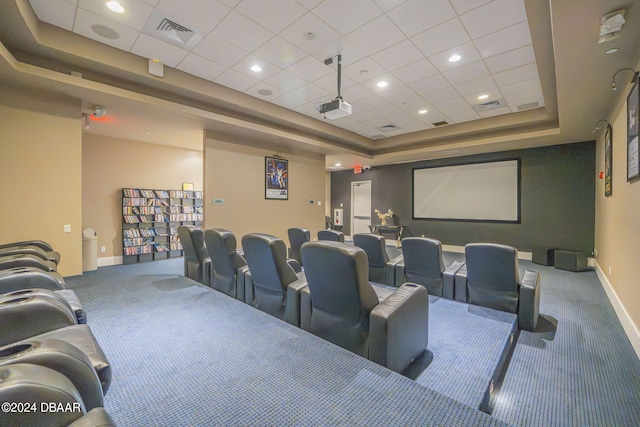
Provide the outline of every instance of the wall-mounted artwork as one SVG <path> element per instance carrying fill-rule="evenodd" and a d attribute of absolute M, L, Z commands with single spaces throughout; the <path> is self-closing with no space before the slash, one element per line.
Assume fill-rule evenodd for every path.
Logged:
<path fill-rule="evenodd" d="M 612 129 L 611 125 L 608 125 L 605 135 L 605 186 L 605 196 L 608 197 L 612 195 Z"/>
<path fill-rule="evenodd" d="M 638 150 L 639 119 L 640 101 L 638 83 L 637 77 L 636 80 L 627 98 L 627 182 L 636 179 L 640 176 Z"/>
<path fill-rule="evenodd" d="M 289 182 L 288 161 L 278 157 L 265 157 L 265 199 L 286 200 L 288 199 L 288 186 Z"/>

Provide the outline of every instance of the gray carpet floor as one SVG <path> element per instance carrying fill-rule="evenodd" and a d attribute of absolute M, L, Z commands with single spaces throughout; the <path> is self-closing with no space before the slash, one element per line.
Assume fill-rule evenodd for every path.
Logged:
<path fill-rule="evenodd" d="M 594 272 L 573 273 L 520 261 L 520 267 L 542 272 L 541 321 L 536 333 L 521 332 L 490 416 L 473 409 L 479 388 L 472 384 L 485 382 L 495 358 L 493 350 L 481 355 L 483 335 L 475 336 L 464 327 L 452 334 L 461 336 L 460 356 L 483 359 L 481 381 L 470 377 L 468 390 L 447 382 L 447 373 L 423 372 L 423 379 L 434 375 L 430 382 L 405 378 L 234 300 L 181 277 L 182 259 L 177 259 L 136 265 L 107 267 L 67 279 L 68 286 L 76 290 L 88 313 L 88 322 L 113 365 L 114 379 L 104 405 L 120 426 L 162 426 L 365 425 L 370 426 L 413 425 L 471 426 L 476 425 L 551 426 L 640 426 L 640 364 Z M 445 254 L 446 263 L 464 257 L 460 254 Z M 430 368 L 436 367 L 437 342 L 430 342 L 435 348 Z M 495 324 L 509 325 L 504 318 Z M 456 378 L 459 373 L 451 371 L 450 378 Z"/>

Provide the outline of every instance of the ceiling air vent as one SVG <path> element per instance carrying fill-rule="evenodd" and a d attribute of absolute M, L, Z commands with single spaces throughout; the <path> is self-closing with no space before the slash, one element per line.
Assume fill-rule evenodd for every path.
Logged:
<path fill-rule="evenodd" d="M 505 100 L 501 98 L 500 99 L 480 104 L 474 105 L 473 106 L 476 112 L 483 112 L 500 108 L 504 107 L 506 104 Z"/>
<path fill-rule="evenodd" d="M 436 122 L 432 123 L 432 126 L 437 127 L 445 126 L 449 124 L 448 122 L 444 121 L 439 121 L 441 122 Z"/>
<path fill-rule="evenodd" d="M 374 128 L 382 132 L 390 132 L 395 131 L 401 129 L 399 126 L 390 123 L 390 124 L 385 125 Z"/>
<path fill-rule="evenodd" d="M 539 107 L 539 103 L 537 102 L 529 102 L 531 103 L 522 104 L 517 106 L 518 111 L 522 111 Z"/>
<path fill-rule="evenodd" d="M 164 35 L 171 38 L 180 43 L 187 45 L 189 40 L 195 33 L 191 30 L 166 18 L 164 18 L 160 23 L 156 29 L 156 31 L 160 32 Z"/>
<path fill-rule="evenodd" d="M 387 135 L 381 134 L 377 134 L 370 136 L 370 138 L 375 140 L 380 139 L 387 138 Z"/>
<path fill-rule="evenodd" d="M 151 16 L 145 25 L 143 30 L 145 34 L 149 35 L 173 44 L 179 47 L 189 49 L 195 46 L 202 38 L 201 34 L 170 19 L 160 10 L 156 9 Z"/>

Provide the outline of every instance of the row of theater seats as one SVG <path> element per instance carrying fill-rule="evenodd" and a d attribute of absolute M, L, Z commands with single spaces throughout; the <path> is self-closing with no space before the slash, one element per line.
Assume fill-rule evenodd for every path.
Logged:
<path fill-rule="evenodd" d="M 64 279 L 56 272 L 60 256 L 47 242 L 33 240 L 0 245 L 0 400 L 3 406 L 0 412 L 0 426 L 72 426 L 77 427 L 116 426 L 103 407 L 104 397 L 111 382 L 111 366 L 88 325 L 86 313 L 74 292 L 65 288 Z"/>

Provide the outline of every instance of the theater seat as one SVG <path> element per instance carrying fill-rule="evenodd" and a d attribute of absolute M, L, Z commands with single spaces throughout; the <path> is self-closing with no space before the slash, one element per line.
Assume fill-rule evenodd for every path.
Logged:
<path fill-rule="evenodd" d="M 386 250 L 385 238 L 379 235 L 366 233 L 353 235 L 353 241 L 354 245 L 364 250 L 368 258 L 369 266 L 369 280 L 373 282 L 394 286 L 395 284 L 395 266 L 402 258 L 401 254 L 392 260 L 390 260 Z"/>
<path fill-rule="evenodd" d="M 361 248 L 338 242 L 319 241 L 305 244 L 302 249 L 302 254 L 308 286 L 302 294 L 301 309 L 301 327 L 322 338 L 397 372 L 402 372 L 428 347 L 428 293 L 423 286 L 410 283 L 391 289 L 384 287 L 379 293 L 368 279 L 369 269 L 367 255 Z"/>
<path fill-rule="evenodd" d="M 245 296 L 248 302 L 260 310 L 268 313 L 278 318 L 298 326 L 299 321 L 291 312 L 293 306 L 299 304 L 299 293 L 288 297 L 288 287 L 298 281 L 304 282 L 304 273 L 297 273 L 287 260 L 287 249 L 283 240 L 275 236 L 258 233 L 251 233 L 242 237 L 242 244 L 245 258 L 248 264 L 251 280 L 247 282 L 249 285 L 245 292 Z"/>
<path fill-rule="evenodd" d="M 318 240 L 335 241 L 340 242 L 344 242 L 344 233 L 336 230 L 328 229 L 324 229 L 326 230 L 319 230 L 317 234 Z"/>
<path fill-rule="evenodd" d="M 4 300 L 14 298 L 29 297 L 55 299 L 65 304 L 74 314 L 78 324 L 87 324 L 87 318 L 86 313 L 79 299 L 73 290 L 66 290 L 52 291 L 45 289 L 32 288 L 30 289 L 24 289 L 11 292 L 0 295 L 0 303 Z"/>
<path fill-rule="evenodd" d="M 217 290 L 242 301 L 245 301 L 245 276 L 249 270 L 245 258 L 237 252 L 235 235 L 231 232 L 223 229 L 216 228 L 205 230 L 204 235 L 206 248 L 212 263 L 213 273 L 212 287 Z"/>
<path fill-rule="evenodd" d="M 309 230 L 301 228 L 288 228 L 288 236 L 290 244 L 290 252 L 289 257 L 294 259 L 300 263 L 300 265 L 303 265 L 301 257 L 301 248 L 303 244 L 310 241 L 310 234 Z"/>
<path fill-rule="evenodd" d="M 48 243 L 44 241 L 40 240 L 25 240 L 27 241 L 22 241 L 0 244 L 0 250 L 5 248 L 18 247 L 25 247 L 23 246 L 34 247 L 43 250 L 47 254 L 50 259 L 54 260 L 57 265 L 60 261 L 60 253 L 54 250 L 52 246 Z"/>
<path fill-rule="evenodd" d="M 204 234 L 202 230 L 191 226 L 177 226 L 178 235 L 184 251 L 184 276 L 191 279 L 211 287 L 212 268 L 211 261 L 207 252 L 204 241 Z"/>
<path fill-rule="evenodd" d="M 14 247 L 4 248 L 0 248 L 0 256 L 5 256 L 17 254 L 27 254 L 41 259 L 44 261 L 50 261 L 57 264 L 59 260 L 51 256 L 40 248 L 35 246 L 16 246 Z"/>
<path fill-rule="evenodd" d="M 20 254 L 16 254 L 4 256 L 0 255 L 0 270 L 4 270 L 19 267 L 33 267 L 41 269 L 45 271 L 53 272 L 57 271 L 57 267 L 55 263 L 51 261 L 45 261 L 38 257 L 31 255 L 22 253 Z"/>
<path fill-rule="evenodd" d="M 537 321 L 539 312 L 540 282 L 539 272 L 526 269 L 521 280 L 519 276 L 518 263 L 518 252 L 516 248 L 504 245 L 487 243 L 473 243 L 465 245 L 465 265 L 455 274 L 455 299 L 459 301 L 503 311 L 517 314 L 519 327 L 528 331 L 534 331 Z"/>
<path fill-rule="evenodd" d="M 61 275 L 56 272 L 49 272 L 36 267 L 15 267 L 0 271 L 0 293 L 5 293 L 17 290 L 32 288 L 38 288 L 52 290 L 60 290 L 65 289 L 65 282 Z"/>

